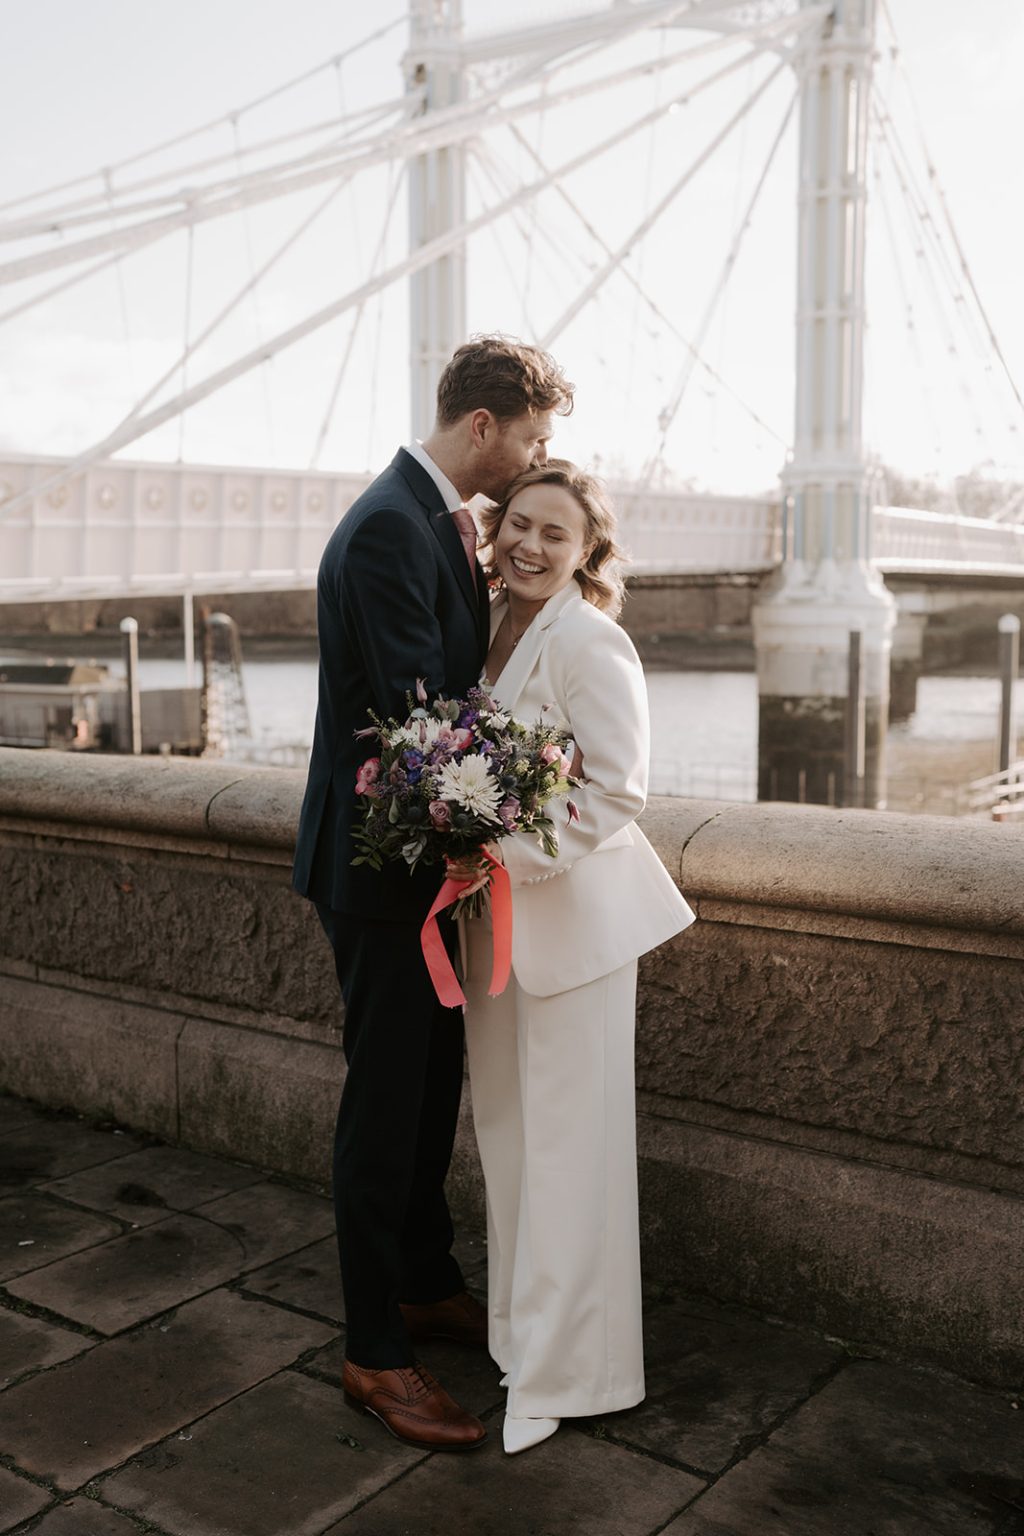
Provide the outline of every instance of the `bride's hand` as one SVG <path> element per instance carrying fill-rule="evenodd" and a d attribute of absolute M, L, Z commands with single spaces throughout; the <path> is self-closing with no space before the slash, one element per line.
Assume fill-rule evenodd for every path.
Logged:
<path fill-rule="evenodd" d="M 466 855 L 459 859 L 446 859 L 445 868 L 447 878 L 460 882 L 470 882 L 461 894 L 464 898 L 485 887 L 489 882 L 491 865 L 480 856 Z M 499 843 L 493 842 L 484 845 L 493 860 L 498 863 L 503 863 Z"/>

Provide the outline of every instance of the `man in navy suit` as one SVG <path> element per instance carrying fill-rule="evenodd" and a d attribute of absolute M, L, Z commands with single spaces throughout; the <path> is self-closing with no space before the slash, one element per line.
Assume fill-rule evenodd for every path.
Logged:
<path fill-rule="evenodd" d="M 421 955 L 419 931 L 442 880 L 440 869 L 353 866 L 352 826 L 361 816 L 355 789 L 357 769 L 375 750 L 354 734 L 369 724 L 368 711 L 404 719 L 417 678 L 424 678 L 428 695 L 460 696 L 478 682 L 489 643 L 487 586 L 473 551 L 464 503 L 477 493 L 498 501 L 517 474 L 544 461 L 555 415 L 571 411 L 573 388 L 548 354 L 502 336 L 484 336 L 459 347 L 439 380 L 436 424 L 430 438 L 401 450 L 345 515 L 326 545 L 318 576 L 319 698 L 309 776 L 299 824 L 294 872 L 294 888 L 314 902 L 332 947 L 345 1007 L 343 1043 L 348 1067 L 335 1136 L 333 1182 L 347 1331 L 343 1386 L 349 1401 L 377 1415 L 397 1437 L 427 1449 L 471 1449 L 485 1439 L 483 1424 L 460 1408 L 415 1361 L 413 1341 L 434 1335 L 486 1346 L 486 1310 L 468 1294 L 451 1248 L 454 1233 L 443 1189 L 454 1140 L 463 1073 L 462 1012 L 439 1004 Z"/>

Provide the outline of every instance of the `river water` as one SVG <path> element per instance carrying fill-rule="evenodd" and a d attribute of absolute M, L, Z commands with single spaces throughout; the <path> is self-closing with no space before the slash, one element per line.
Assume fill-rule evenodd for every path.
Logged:
<path fill-rule="evenodd" d="M 648 672 L 647 679 L 652 721 L 652 793 L 746 800 L 756 797 L 757 715 L 756 676 L 750 671 Z M 281 755 L 299 762 L 311 742 L 317 691 L 317 663 L 314 655 L 277 647 L 266 654 L 249 654 L 242 665 L 255 746 L 270 757 L 272 749 L 294 749 Z M 994 742 L 998 731 L 999 681 L 991 676 L 933 676 L 920 679 L 917 710 L 910 720 L 892 728 L 889 737 L 891 748 L 918 743 L 935 749 L 926 755 L 934 761 L 936 779 L 944 778 L 943 762 L 955 744 Z M 144 642 L 140 668 L 142 687 L 180 686 L 184 681 L 184 663 L 177 659 L 146 656 Z M 1017 684 L 1018 719 L 1024 719 L 1024 678 Z M 118 659 L 108 654 L 107 661 L 113 671 L 121 670 Z"/>

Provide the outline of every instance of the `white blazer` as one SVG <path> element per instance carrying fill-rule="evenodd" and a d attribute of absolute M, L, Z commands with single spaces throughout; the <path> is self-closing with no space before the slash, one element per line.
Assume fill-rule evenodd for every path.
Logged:
<path fill-rule="evenodd" d="M 641 663 L 625 630 L 585 599 L 574 581 L 550 598 L 523 635 L 490 692 L 503 707 L 525 722 L 543 719 L 569 731 L 583 755 L 585 784 L 571 792 L 581 819 L 571 824 L 560 801 L 550 804 L 559 839 L 558 858 L 550 859 L 534 836 L 520 832 L 500 843 L 512 886 L 513 914 L 512 968 L 520 986 L 531 995 L 548 996 L 586 984 L 622 966 L 686 928 L 696 918 L 634 820 L 646 803 L 649 763 L 649 720 L 647 695 Z M 506 598 L 498 596 L 491 608 L 491 639 L 506 613 Z"/>

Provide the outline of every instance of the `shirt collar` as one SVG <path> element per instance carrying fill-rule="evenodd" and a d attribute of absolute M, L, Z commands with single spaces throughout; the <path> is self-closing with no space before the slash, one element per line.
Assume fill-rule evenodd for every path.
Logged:
<path fill-rule="evenodd" d="M 442 497 L 449 513 L 464 505 L 463 499 L 452 483 L 426 451 L 421 441 L 417 439 L 407 445 L 406 450 L 431 477 Z"/>

